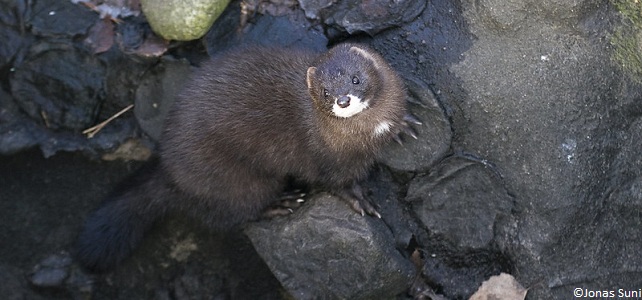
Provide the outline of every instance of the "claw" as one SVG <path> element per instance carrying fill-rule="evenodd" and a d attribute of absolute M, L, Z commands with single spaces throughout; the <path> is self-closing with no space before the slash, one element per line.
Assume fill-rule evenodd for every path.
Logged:
<path fill-rule="evenodd" d="M 418 105 L 425 108 L 427 107 L 425 103 L 424 103 L 420 100 L 416 100 L 420 97 L 416 96 L 417 98 L 413 97 L 406 97 L 406 101 L 409 103 L 416 105 Z"/>
<path fill-rule="evenodd" d="M 275 207 L 271 207 L 262 212 L 262 217 L 265 219 L 272 219 L 272 218 L 284 216 L 292 214 L 294 212 L 291 208 Z"/>
<path fill-rule="evenodd" d="M 375 208 L 376 204 L 371 203 L 369 199 L 364 196 L 363 191 L 358 183 L 353 183 L 352 187 L 346 188 L 336 194 L 350 205 L 352 209 L 363 216 L 367 214 L 381 218 L 381 214 Z"/>
<path fill-rule="evenodd" d="M 417 139 L 417 133 L 412 127 L 408 126 L 404 126 L 403 128 L 403 132 L 408 135 L 414 138 L 415 139 Z"/>
<path fill-rule="evenodd" d="M 282 194 L 280 198 L 281 201 L 290 200 L 299 200 L 306 196 L 306 193 L 304 193 L 296 191 L 297 192 L 290 192 Z"/>
<path fill-rule="evenodd" d="M 396 133 L 392 135 L 393 140 L 398 143 L 398 144 L 403 146 L 403 142 L 400 137 L 399 134 L 400 133 Z"/>
<path fill-rule="evenodd" d="M 294 213 L 294 209 L 300 207 L 305 201 L 304 197 L 306 196 L 306 193 L 301 192 L 301 190 L 292 190 L 294 191 L 289 191 L 282 194 L 278 202 L 268 207 L 263 213 L 263 218 L 270 219 L 275 217 L 288 215 Z"/>
<path fill-rule="evenodd" d="M 417 125 L 421 125 L 423 124 L 417 117 L 410 113 L 408 113 L 404 115 L 403 120 L 410 123 Z"/>

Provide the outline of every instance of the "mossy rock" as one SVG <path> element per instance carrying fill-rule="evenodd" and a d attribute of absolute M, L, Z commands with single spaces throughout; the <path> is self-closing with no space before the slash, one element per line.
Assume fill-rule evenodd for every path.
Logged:
<path fill-rule="evenodd" d="M 642 83 L 642 2 L 638 0 L 612 0 L 612 2 L 623 17 L 624 24 L 618 27 L 611 37 L 610 41 L 614 48 L 613 56 L 615 60 L 622 69 L 632 76 L 633 79 Z"/>
<path fill-rule="evenodd" d="M 176 40 L 185 41 L 197 39 L 205 35 L 214 22 L 229 4 L 230 0 L 141 0 L 142 9 L 148 21 L 155 33 L 168 40 Z"/>

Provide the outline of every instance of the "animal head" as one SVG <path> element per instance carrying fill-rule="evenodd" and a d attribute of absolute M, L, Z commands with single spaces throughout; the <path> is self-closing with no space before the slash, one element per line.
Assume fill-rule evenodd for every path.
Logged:
<path fill-rule="evenodd" d="M 315 67 L 307 68 L 307 80 L 308 90 L 317 108 L 333 116 L 340 118 L 349 118 L 358 115 L 376 104 L 377 94 L 383 85 L 383 79 L 379 72 L 381 68 L 385 68 L 385 63 L 381 57 L 371 49 L 359 45 L 343 44 L 333 48 L 321 57 Z"/>

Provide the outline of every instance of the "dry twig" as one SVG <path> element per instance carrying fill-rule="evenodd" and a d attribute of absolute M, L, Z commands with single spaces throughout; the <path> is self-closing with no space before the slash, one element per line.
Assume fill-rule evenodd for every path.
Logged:
<path fill-rule="evenodd" d="M 130 104 L 130 105 L 126 107 L 106 120 L 97 125 L 90 128 L 84 130 L 82 133 L 87 135 L 88 138 L 92 138 L 96 134 L 105 126 L 110 122 L 129 110 L 134 106 L 134 104 Z"/>

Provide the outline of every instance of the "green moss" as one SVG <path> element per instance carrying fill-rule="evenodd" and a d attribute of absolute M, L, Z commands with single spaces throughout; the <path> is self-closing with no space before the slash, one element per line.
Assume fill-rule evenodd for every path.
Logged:
<path fill-rule="evenodd" d="M 614 58 L 618 64 L 624 70 L 630 74 L 637 82 L 642 82 L 642 0 L 612 0 L 613 4 L 623 17 L 624 24 L 618 27 L 610 40 L 611 43 L 614 48 Z"/>
<path fill-rule="evenodd" d="M 620 13 L 626 18 L 639 28 L 642 26 L 642 1 L 636 0 L 612 0 L 615 6 Z"/>

